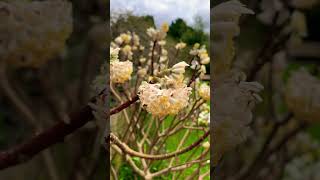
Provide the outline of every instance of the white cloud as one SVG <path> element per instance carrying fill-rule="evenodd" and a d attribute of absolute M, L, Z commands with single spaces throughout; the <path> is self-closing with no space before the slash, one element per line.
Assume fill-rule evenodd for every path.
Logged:
<path fill-rule="evenodd" d="M 157 25 L 161 24 L 165 22 L 171 23 L 174 20 L 178 18 L 182 18 L 190 25 L 194 24 L 194 16 L 198 15 L 202 17 L 205 22 L 206 26 L 206 31 L 209 31 L 210 23 L 210 0 L 111 0 L 110 4 L 112 10 L 117 10 L 119 9 L 124 10 L 128 10 L 133 11 L 134 14 L 141 15 L 146 15 L 146 14 L 154 16 L 155 21 Z"/>

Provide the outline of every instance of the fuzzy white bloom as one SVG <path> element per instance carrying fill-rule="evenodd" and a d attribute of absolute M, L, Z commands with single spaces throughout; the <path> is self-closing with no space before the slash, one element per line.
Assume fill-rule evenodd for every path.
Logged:
<path fill-rule="evenodd" d="M 59 56 L 65 51 L 65 43 L 72 31 L 72 4 L 67 1 L 61 0 L 59 1 L 7 1 L 9 2 L 0 1 L 0 42 L 0 52 L 1 60 L 3 60 L 18 67 L 39 67 L 55 57 Z"/>
<path fill-rule="evenodd" d="M 189 66 L 185 61 L 181 61 L 183 62 L 180 62 L 172 66 L 171 70 L 172 72 L 177 74 L 181 74 L 185 73 L 185 67 Z"/>
<path fill-rule="evenodd" d="M 142 51 L 146 48 L 144 46 L 140 46 L 139 49 L 141 51 Z"/>
<path fill-rule="evenodd" d="M 138 94 L 141 102 L 141 105 L 150 113 L 155 116 L 162 117 L 166 115 L 172 114 L 173 115 L 177 114 L 184 108 L 188 105 L 189 97 L 191 93 L 191 88 L 184 85 L 185 86 L 174 88 L 161 88 L 161 84 L 151 84 L 144 81 L 140 86 L 138 90 Z"/>
<path fill-rule="evenodd" d="M 164 63 L 168 61 L 168 57 L 166 56 L 160 56 L 160 60 L 159 61 L 160 63 Z"/>
<path fill-rule="evenodd" d="M 139 46 L 140 44 L 140 37 L 135 33 L 133 33 L 133 42 L 134 46 Z"/>
<path fill-rule="evenodd" d="M 120 48 L 114 48 L 110 47 L 110 62 L 119 60 L 118 57 L 118 53 L 119 55 Z"/>
<path fill-rule="evenodd" d="M 139 61 L 141 63 L 145 63 L 146 62 L 146 58 L 140 58 Z"/>
<path fill-rule="evenodd" d="M 177 43 L 175 47 L 176 49 L 180 50 L 186 47 L 186 43 L 182 42 L 178 43 Z"/>
<path fill-rule="evenodd" d="M 210 110 L 203 110 L 205 111 L 201 111 L 199 115 L 198 121 L 199 125 L 201 125 L 208 126 L 210 123 Z"/>
<path fill-rule="evenodd" d="M 166 41 L 164 40 L 160 40 L 162 41 L 158 41 L 158 43 L 160 46 L 164 46 L 166 43 Z"/>
<path fill-rule="evenodd" d="M 123 39 L 119 36 L 115 38 L 115 42 L 119 45 L 121 45 L 123 43 Z"/>
<path fill-rule="evenodd" d="M 207 142 L 202 143 L 202 147 L 206 149 L 209 149 L 210 147 L 210 142 L 206 141 Z"/>
<path fill-rule="evenodd" d="M 205 83 L 202 83 L 199 88 L 198 91 L 200 97 L 205 100 L 208 101 L 210 100 L 210 86 Z"/>
<path fill-rule="evenodd" d="M 121 39 L 122 39 L 125 44 L 129 44 L 131 41 L 132 37 L 130 33 L 128 32 L 129 33 L 124 33 L 120 34 Z"/>
<path fill-rule="evenodd" d="M 162 25 L 160 29 L 151 28 L 153 27 L 147 29 L 147 35 L 152 38 L 152 41 L 159 41 L 163 40 L 166 36 L 169 29 L 169 27 L 167 23 L 166 23 L 162 24 Z"/>
<path fill-rule="evenodd" d="M 114 61 L 110 63 L 110 78 L 111 82 L 116 83 L 123 83 L 131 79 L 131 75 L 133 71 L 133 63 L 130 61 Z"/>
<path fill-rule="evenodd" d="M 201 65 L 199 71 L 201 74 L 202 75 L 206 74 L 206 67 L 203 65 Z"/>
<path fill-rule="evenodd" d="M 167 56 L 168 55 L 168 51 L 166 49 L 162 49 L 161 53 L 163 56 Z"/>
<path fill-rule="evenodd" d="M 147 73 L 147 69 L 146 68 L 143 68 L 139 69 L 137 73 L 140 77 L 144 77 Z"/>

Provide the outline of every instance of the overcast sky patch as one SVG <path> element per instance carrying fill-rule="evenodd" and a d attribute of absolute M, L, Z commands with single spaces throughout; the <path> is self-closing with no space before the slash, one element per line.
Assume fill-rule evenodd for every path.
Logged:
<path fill-rule="evenodd" d="M 208 33 L 210 25 L 210 0 L 111 0 L 110 4 L 111 10 L 115 11 L 120 9 L 121 10 L 128 10 L 133 12 L 133 14 L 140 15 L 150 15 L 154 16 L 155 22 L 157 26 L 158 26 L 164 22 L 168 22 L 169 24 L 173 21 L 178 18 L 182 18 L 186 21 L 188 25 L 194 25 L 194 16 L 201 16 L 204 21 L 206 30 Z"/>

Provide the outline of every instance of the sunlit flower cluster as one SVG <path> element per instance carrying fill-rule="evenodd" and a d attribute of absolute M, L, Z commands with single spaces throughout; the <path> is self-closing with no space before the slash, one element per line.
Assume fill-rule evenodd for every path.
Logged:
<path fill-rule="evenodd" d="M 131 75 L 133 71 L 133 63 L 130 61 L 129 60 L 125 61 L 119 61 L 118 57 L 119 49 L 120 48 L 112 48 L 111 46 L 110 51 L 110 79 L 112 83 L 123 83 L 131 79 Z"/>
<path fill-rule="evenodd" d="M 58 56 L 64 51 L 66 39 L 68 38 L 72 31 L 72 6 L 70 2 L 62 0 L 57 1 L 20 1 L 0 2 L 0 29 L 1 35 L 0 54 L 3 60 L 10 64 L 21 67 L 38 67 L 46 63 L 48 60 L 53 59 Z"/>
<path fill-rule="evenodd" d="M 166 36 L 169 29 L 169 25 L 166 23 L 162 24 L 162 25 L 160 29 L 156 29 L 152 27 L 147 29 L 147 32 L 148 36 L 152 38 L 152 41 L 159 41 L 163 40 Z"/>
<path fill-rule="evenodd" d="M 131 60 L 133 59 L 133 52 L 136 51 L 140 50 L 140 51 L 144 50 L 144 46 L 141 45 L 139 36 L 135 33 L 134 32 L 132 33 L 128 31 L 127 33 L 122 33 L 117 37 L 115 38 L 114 42 L 111 42 L 111 47 L 116 48 L 120 48 L 120 50 L 123 56 L 125 56 L 126 59 Z"/>
<path fill-rule="evenodd" d="M 138 94 L 142 105 L 148 112 L 155 116 L 161 117 L 170 114 L 177 114 L 181 110 L 187 106 L 188 106 L 189 97 L 191 93 L 192 88 L 186 86 L 183 80 L 184 79 L 185 67 L 189 65 L 183 61 L 173 65 L 170 69 L 169 74 L 157 79 L 158 83 L 148 83 L 144 81 L 140 86 L 138 90 Z"/>
<path fill-rule="evenodd" d="M 210 106 L 207 104 L 203 104 L 200 109 L 202 111 L 199 114 L 198 121 L 198 123 L 200 126 L 205 125 L 203 126 L 208 126 L 210 123 Z"/>
<path fill-rule="evenodd" d="M 181 42 L 177 44 L 176 44 L 175 48 L 179 50 L 180 50 L 186 47 L 186 43 L 182 42 Z"/>
<path fill-rule="evenodd" d="M 148 112 L 155 116 L 162 117 L 166 115 L 173 114 L 177 114 L 177 113 L 188 105 L 189 97 L 191 93 L 191 88 L 189 87 L 184 86 L 176 88 L 162 88 L 162 84 L 152 84 L 145 82 L 143 82 L 139 88 L 138 94 L 141 102 L 142 106 L 145 107 Z"/>
<path fill-rule="evenodd" d="M 211 100 L 210 99 L 210 86 L 205 83 L 202 83 L 199 88 L 198 93 L 199 91 L 199 96 L 203 99 L 207 101 Z"/>

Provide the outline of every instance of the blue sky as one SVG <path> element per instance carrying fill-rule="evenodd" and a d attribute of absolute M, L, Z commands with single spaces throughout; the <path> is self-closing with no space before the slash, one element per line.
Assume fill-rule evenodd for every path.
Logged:
<path fill-rule="evenodd" d="M 125 10 L 129 10 L 138 15 L 147 15 L 145 14 L 153 15 L 157 26 L 158 25 L 164 22 L 170 23 L 177 18 L 183 18 L 191 26 L 194 22 L 194 16 L 198 15 L 202 17 L 205 22 L 206 26 L 206 31 L 209 31 L 210 23 L 210 0 L 111 0 L 110 2 L 111 10 L 119 10 L 117 9 Z"/>

